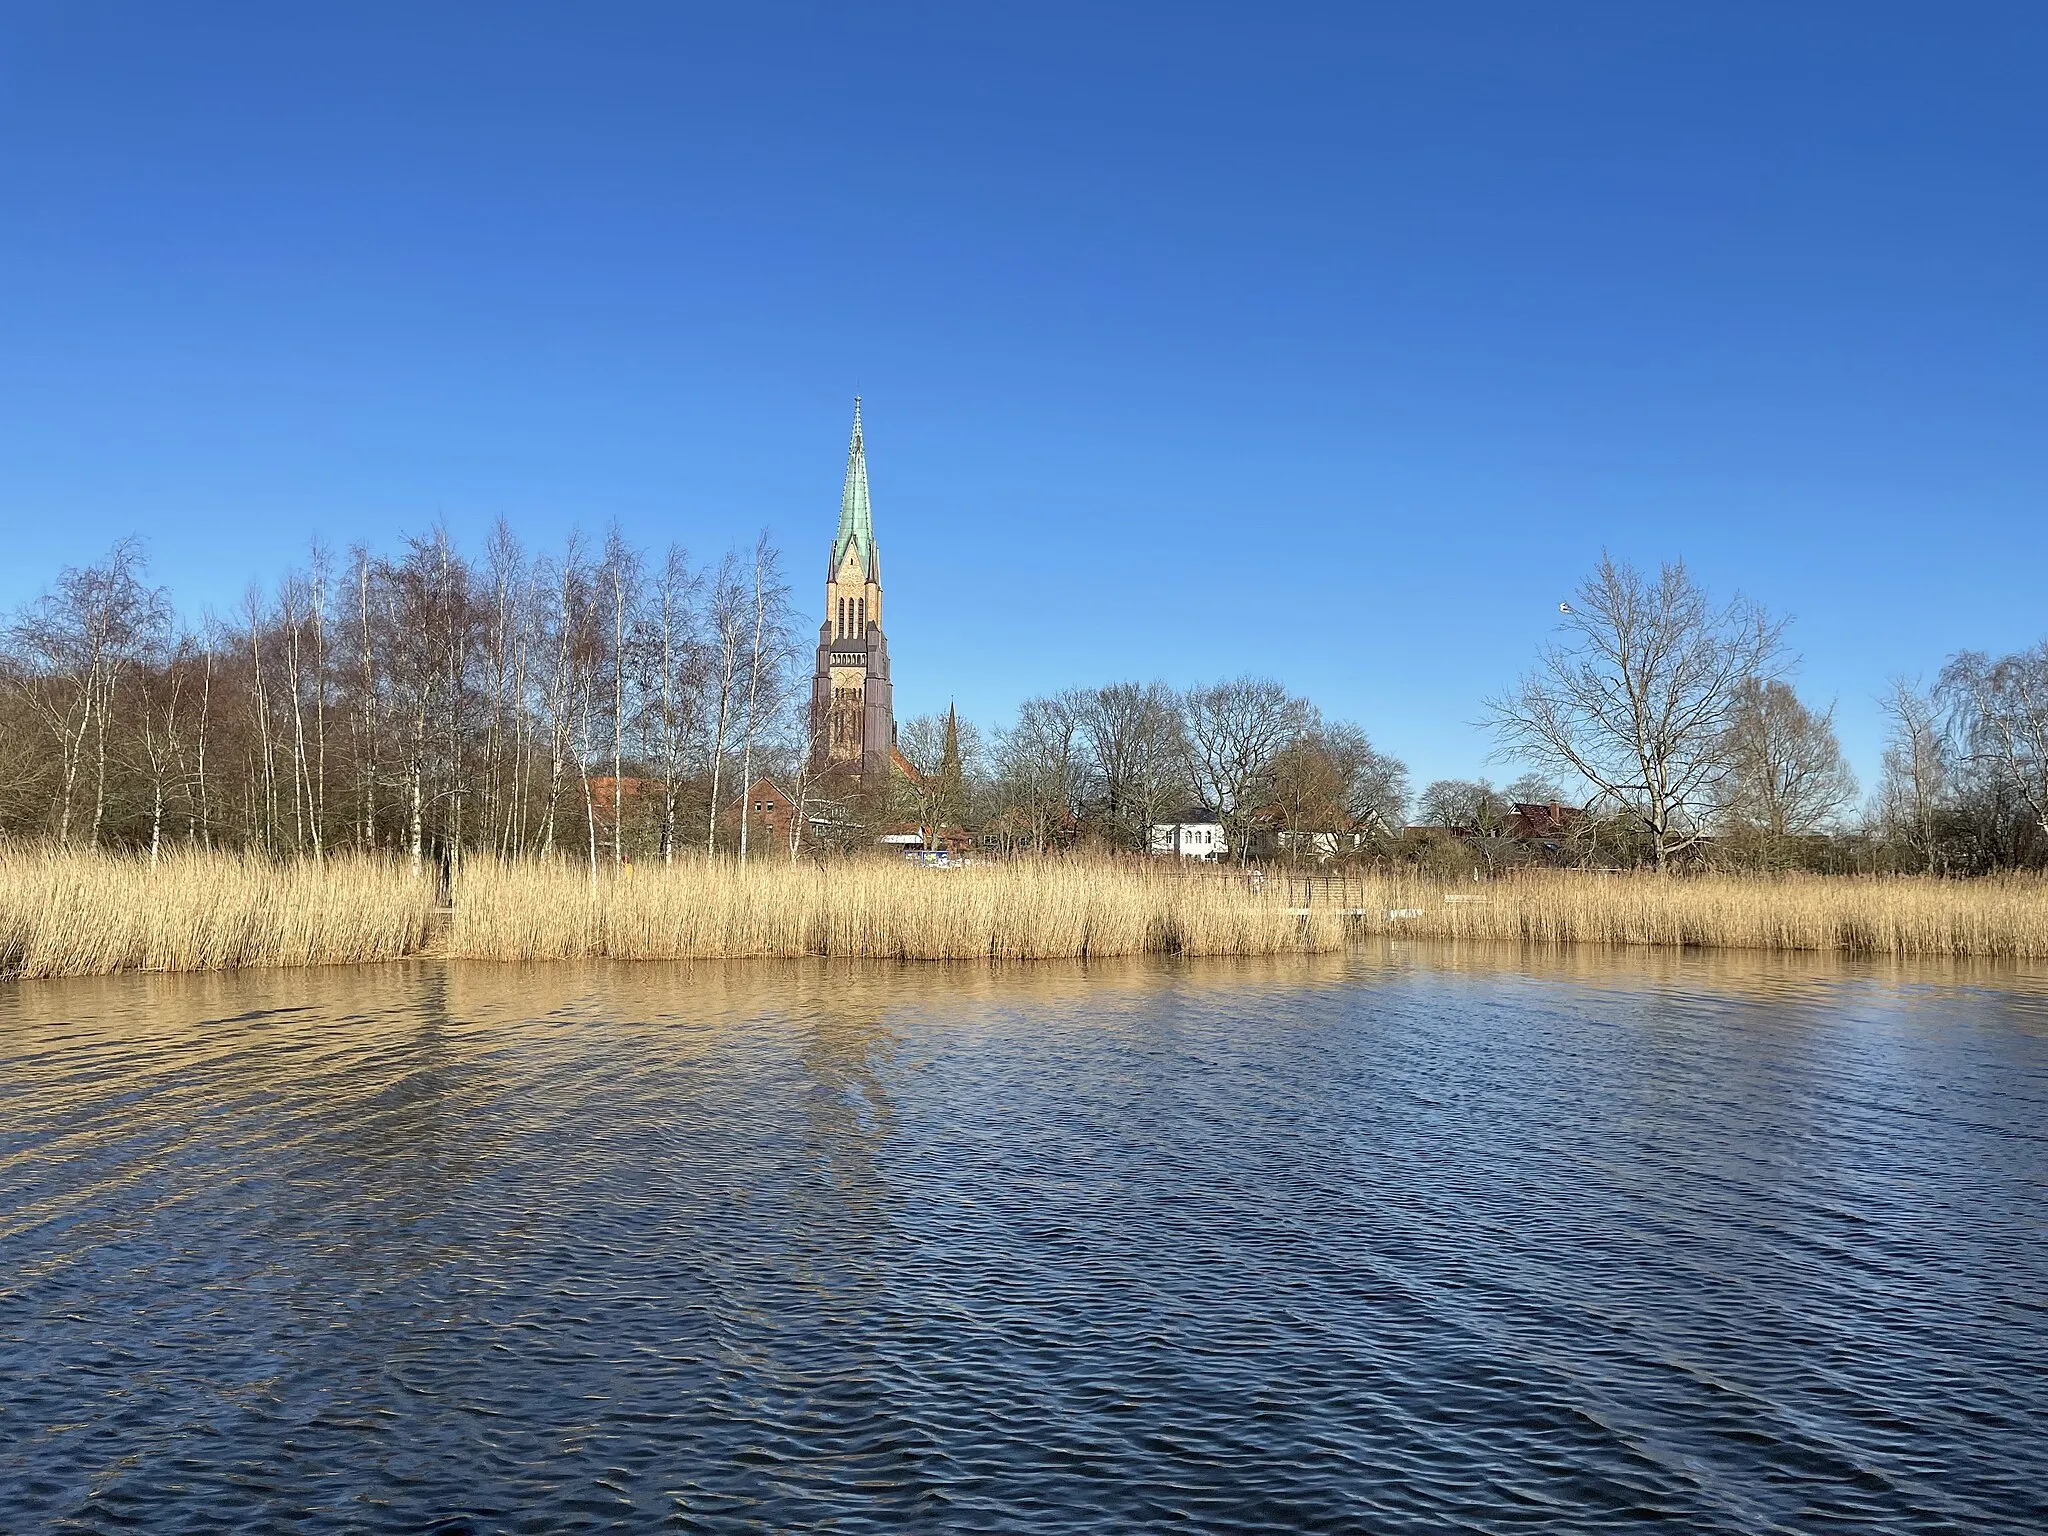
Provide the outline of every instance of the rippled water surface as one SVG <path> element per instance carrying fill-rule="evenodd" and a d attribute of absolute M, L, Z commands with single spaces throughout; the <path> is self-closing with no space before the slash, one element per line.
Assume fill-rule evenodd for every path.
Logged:
<path fill-rule="evenodd" d="M 980 969 L 436 967 L 0 986 L 0 1530 L 959 1530 L 2001 1530 L 2048 1530 L 2048 984 L 2038 977 L 1748 960 L 1478 957 L 1420 951 L 1284 963 Z"/>

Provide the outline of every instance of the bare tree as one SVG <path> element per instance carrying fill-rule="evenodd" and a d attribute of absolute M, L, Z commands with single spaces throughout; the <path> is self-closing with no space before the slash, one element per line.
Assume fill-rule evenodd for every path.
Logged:
<path fill-rule="evenodd" d="M 966 791 L 968 778 L 979 771 L 982 754 L 981 734 L 971 721 L 960 721 L 951 708 L 944 715 L 922 715 L 901 723 L 896 745 L 918 777 L 906 787 L 904 796 L 920 827 L 930 836 L 944 828 L 962 825 L 967 815 Z"/>
<path fill-rule="evenodd" d="M 305 720 L 305 690 L 304 638 L 311 611 L 321 606 L 322 598 L 311 593 L 304 578 L 295 572 L 287 575 L 279 590 L 277 620 L 283 655 L 284 683 L 292 728 L 293 803 L 296 851 L 305 850 L 309 835 L 316 858 L 321 851 L 312 786 L 312 766 Z"/>
<path fill-rule="evenodd" d="M 93 773 L 90 843 L 98 844 L 105 816 L 109 740 L 120 680 L 127 666 L 159 641 L 170 617 L 166 594 L 143 583 L 146 562 L 139 542 L 131 538 L 118 541 L 98 565 L 62 570 L 53 590 L 18 614 L 8 635 L 20 665 L 12 672 L 20 698 L 58 744 L 60 769 L 58 842 L 69 846 L 76 790 L 90 750 Z"/>
<path fill-rule="evenodd" d="M 190 724 L 187 691 L 195 649 L 189 640 L 181 639 L 168 655 L 151 659 L 158 664 L 142 668 L 138 686 L 139 743 L 141 763 L 150 787 L 149 863 L 154 866 L 160 859 L 165 812 L 170 790 L 182 777 L 184 733 Z"/>
<path fill-rule="evenodd" d="M 1082 691 L 1074 696 L 1075 715 L 1092 772 L 1092 793 L 1100 799 L 1102 815 L 1115 842 L 1129 849 L 1148 849 L 1150 824 L 1183 810 L 1188 791 L 1180 711 L 1173 691 L 1161 682 L 1142 684 L 1125 682 Z"/>
<path fill-rule="evenodd" d="M 1407 799 L 1407 766 L 1374 748 L 1361 728 L 1347 723 L 1325 723 L 1318 720 L 1278 752 L 1271 769 L 1267 806 L 1287 853 L 1330 857 L 1361 836 L 1393 836 L 1401 826 Z"/>
<path fill-rule="evenodd" d="M 1482 778 L 1474 780 L 1444 779 L 1430 782 L 1419 794 L 1416 812 L 1425 826 L 1464 833 L 1478 828 L 1490 817 L 1507 815 L 1510 808 L 1491 781 Z"/>
<path fill-rule="evenodd" d="M 709 749 L 711 771 L 706 854 L 714 853 L 720 811 L 723 767 L 729 743 L 735 707 L 738 702 L 749 657 L 748 641 L 751 615 L 749 596 L 736 551 L 728 551 L 710 581 L 706 617 L 709 632 L 707 649 L 709 695 L 707 714 L 711 727 Z"/>
<path fill-rule="evenodd" d="M 1341 788 L 1341 807 L 1356 830 L 1381 836 L 1397 836 L 1405 818 L 1409 779 L 1406 763 L 1374 747 L 1362 728 L 1346 722 L 1321 724 L 1305 739 L 1330 762 Z"/>
<path fill-rule="evenodd" d="M 376 787 L 379 770 L 378 735 L 380 712 L 379 672 L 376 666 L 377 636 L 372 596 L 376 568 L 368 549 L 358 544 L 351 552 L 353 601 L 349 618 L 354 627 L 356 644 L 354 685 L 357 691 L 357 707 L 352 714 L 360 820 L 357 840 L 359 849 L 366 850 L 376 845 Z"/>
<path fill-rule="evenodd" d="M 1418 813 L 1425 825 L 1446 829 L 1470 852 L 1484 862 L 1490 875 L 1512 854 L 1514 823 L 1513 803 L 1487 779 L 1483 777 L 1473 780 L 1450 779 L 1434 781 L 1423 789 L 1418 802 Z"/>
<path fill-rule="evenodd" d="M 541 851 L 552 852 L 556 845 L 560 805 L 574 751 L 578 691 L 576 665 L 585 643 L 578 630 L 587 615 L 589 574 L 580 535 L 572 532 L 558 563 L 544 565 L 541 575 L 548 588 L 543 632 L 549 660 L 538 705 L 547 722 L 549 763 L 540 839 Z"/>
<path fill-rule="evenodd" d="M 1336 855 L 1352 830 L 1344 769 L 1313 732 L 1306 732 L 1281 749 L 1273 761 L 1265 809 L 1278 839 L 1278 851 L 1292 859 L 1323 859 Z"/>
<path fill-rule="evenodd" d="M 478 824 L 491 829 L 491 838 L 502 855 L 517 846 L 518 763 L 521 735 L 518 726 L 519 687 L 522 681 L 522 598 L 527 577 L 525 553 L 503 517 L 495 521 L 486 545 L 482 575 L 490 595 L 481 638 L 489 721 L 482 753 L 484 767 L 477 799 Z"/>
<path fill-rule="evenodd" d="M 778 555 L 765 530 L 759 535 L 750 564 L 750 614 L 751 624 L 746 667 L 746 689 L 743 709 L 742 796 L 752 793 L 755 745 L 764 721 L 775 714 L 781 703 L 779 687 L 791 649 L 787 612 L 788 590 L 780 575 Z M 747 861 L 751 801 L 742 804 L 738 852 L 740 863 Z"/>
<path fill-rule="evenodd" d="M 460 836 L 452 805 L 461 788 L 461 762 L 453 742 L 459 735 L 463 654 L 469 616 L 467 567 L 452 548 L 444 529 L 429 537 L 412 539 L 402 562 L 380 562 L 376 583 L 382 594 L 382 648 L 387 658 L 384 675 L 389 679 L 403 730 L 398 740 L 406 812 L 405 841 L 414 874 L 422 870 L 427 843 L 429 802 L 437 797 L 429 778 L 439 778 L 450 808 L 447 843 Z M 450 745 L 446 762 L 435 764 L 444 725 Z"/>
<path fill-rule="evenodd" d="M 1832 724 L 1832 708 L 1819 713 L 1808 708 L 1785 683 L 1748 677 L 1738 685 L 1725 746 L 1729 768 L 1722 790 L 1722 813 L 1732 825 L 1762 840 L 1767 850 L 1776 850 L 1785 840 L 1818 831 L 1839 816 L 1857 797 L 1857 784 L 1842 755 Z"/>
<path fill-rule="evenodd" d="M 1552 776 L 1540 773 L 1525 771 L 1507 786 L 1505 793 L 1510 803 L 1532 805 L 1563 805 L 1572 803 L 1567 793 Z"/>
<path fill-rule="evenodd" d="M 624 862 L 624 742 L 627 725 L 626 684 L 628 665 L 628 631 L 637 621 L 641 570 L 640 561 L 615 524 L 608 535 L 601 575 L 610 627 L 610 644 L 612 751 L 612 858 L 615 869 Z"/>
<path fill-rule="evenodd" d="M 1944 667 L 1937 690 L 1950 702 L 1965 749 L 1973 761 L 2023 806 L 2041 835 L 2048 836 L 2048 641 L 2028 650 L 1995 659 L 1980 652 L 1962 652 Z"/>
<path fill-rule="evenodd" d="M 209 730 L 211 723 L 213 687 L 217 664 L 218 635 L 216 623 L 209 614 L 203 624 L 197 641 L 198 701 L 194 743 L 194 800 L 189 830 L 191 843 L 211 848 L 213 841 L 213 819 L 207 767 Z"/>
<path fill-rule="evenodd" d="M 1912 682 L 1895 677 L 1889 694 L 1881 703 L 1890 721 L 1876 812 L 1886 840 L 1911 852 L 1921 869 L 1938 869 L 1942 863 L 1939 820 L 1949 801 L 1951 788 L 1950 752 L 1940 728 L 1936 702 Z"/>
<path fill-rule="evenodd" d="M 995 754 L 999 793 L 1004 803 L 1004 823 L 1015 823 L 1014 840 L 1041 852 L 1064 840 L 1075 819 L 1084 784 L 1076 695 L 1065 693 L 1027 700 L 1021 707 L 1016 725 L 998 736 Z"/>
<path fill-rule="evenodd" d="M 826 828 L 845 825 L 849 819 L 846 805 L 831 793 L 834 786 L 844 786 L 844 777 L 833 773 L 826 748 L 830 723 L 829 710 L 819 709 L 807 690 L 791 688 L 784 690 L 781 720 L 785 735 L 780 751 L 790 804 L 788 853 L 793 861 L 801 856 L 814 821 Z"/>
<path fill-rule="evenodd" d="M 327 773 L 325 728 L 329 677 L 327 615 L 332 596 L 331 558 L 325 546 L 315 539 L 309 555 L 308 581 L 313 597 L 311 624 L 314 723 L 313 768 L 309 787 L 316 856 L 324 851 L 326 836 L 326 793 Z"/>
<path fill-rule="evenodd" d="M 256 727 L 255 760 L 251 777 L 256 799 L 251 808 L 251 823 L 258 828 L 263 847 L 274 853 L 277 835 L 277 810 L 275 750 L 272 738 L 270 699 L 264 671 L 263 642 L 267 621 L 259 588 L 252 582 L 244 592 L 243 611 L 251 666 L 249 676 L 251 708 Z"/>
<path fill-rule="evenodd" d="M 1182 699 L 1182 746 L 1185 770 L 1197 794 L 1217 812 L 1240 864 L 1247 859 L 1251 817 L 1270 790 L 1270 773 L 1280 752 L 1316 722 L 1313 707 L 1272 680 L 1246 677 L 1191 689 Z"/>
<path fill-rule="evenodd" d="M 322 856 L 334 842 L 402 847 L 421 866 L 431 850 L 448 870 L 468 849 L 559 850 L 569 835 L 557 822 L 581 786 L 585 846 L 622 864 L 642 833 L 630 818 L 631 774 L 662 776 L 662 853 L 678 846 L 677 808 L 710 793 L 712 826 L 734 767 L 749 776 L 781 750 L 791 691 L 787 598 L 775 549 L 765 539 L 726 561 L 720 604 L 699 604 L 702 579 L 678 549 L 655 581 L 642 576 L 644 557 L 615 530 L 593 563 L 579 538 L 558 558 L 530 562 L 501 522 L 475 572 L 441 529 L 384 558 L 358 547 L 336 582 L 322 548 L 268 591 L 254 586 L 232 621 L 204 626 L 200 643 L 167 648 L 164 597 L 141 583 L 139 548 L 125 541 L 103 565 L 67 573 L 46 597 L 6 620 L 0 664 L 0 831 L 13 832 L 43 816 L 55 837 L 160 847 L 182 809 L 191 839 Z M 346 743 L 330 760 L 325 725 L 333 709 Z M 703 608 L 717 617 L 708 643 Z"/>
<path fill-rule="evenodd" d="M 1700 840 L 1730 769 L 1730 730 L 1744 683 L 1770 677 L 1781 655 L 1783 624 L 1741 597 L 1717 607 L 1679 561 L 1664 565 L 1655 581 L 1604 554 L 1559 625 L 1566 639 L 1545 648 L 1539 665 L 1512 693 L 1487 701 L 1489 722 L 1505 754 L 1585 779 L 1644 828 L 1657 870 Z"/>
<path fill-rule="evenodd" d="M 29 704 L 28 692 L 43 682 L 19 655 L 0 651 L 0 827 L 11 830 L 35 825 L 44 828 L 59 799 L 56 753 L 45 741 L 44 723 Z M 53 734 L 55 748 L 61 749 L 66 739 L 62 734 Z"/>
<path fill-rule="evenodd" d="M 895 745 L 916 772 L 916 778 L 907 784 L 902 798 L 907 801 L 920 827 L 929 833 L 938 823 L 942 765 L 946 734 L 946 716 L 925 714 L 900 722 Z"/>
<path fill-rule="evenodd" d="M 672 544 L 656 577 L 651 602 L 652 638 L 645 652 L 651 673 L 643 687 L 649 699 L 648 721 L 654 760 L 661 778 L 662 802 L 657 848 L 663 864 L 672 863 L 677 845 L 677 808 L 690 750 L 705 728 L 700 695 L 705 672 L 704 648 L 697 633 L 697 604 L 703 579 L 691 568 L 686 550 Z"/>

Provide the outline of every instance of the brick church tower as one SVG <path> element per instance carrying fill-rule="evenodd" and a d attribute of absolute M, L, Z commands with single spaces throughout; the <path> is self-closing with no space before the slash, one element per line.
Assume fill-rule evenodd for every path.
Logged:
<path fill-rule="evenodd" d="M 872 525 L 859 399 L 855 399 L 852 435 L 837 532 L 832 545 L 827 574 L 825 620 L 821 626 L 813 684 L 812 703 L 818 766 L 856 774 L 866 788 L 886 787 L 896 744 L 887 646 L 882 627 L 882 586 Z"/>

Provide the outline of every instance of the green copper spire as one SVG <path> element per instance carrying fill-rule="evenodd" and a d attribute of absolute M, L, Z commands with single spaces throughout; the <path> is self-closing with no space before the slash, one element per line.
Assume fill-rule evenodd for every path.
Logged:
<path fill-rule="evenodd" d="M 838 531 L 833 544 L 828 575 L 836 573 L 849 546 L 856 550 L 866 579 L 879 580 L 879 569 L 874 544 L 868 482 L 863 443 L 860 400 L 856 396 L 851 440 Z"/>

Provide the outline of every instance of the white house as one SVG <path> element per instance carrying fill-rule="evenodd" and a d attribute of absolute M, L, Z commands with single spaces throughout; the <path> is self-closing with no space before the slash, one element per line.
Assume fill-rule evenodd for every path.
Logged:
<path fill-rule="evenodd" d="M 1191 813 L 1191 819 L 1169 823 L 1153 823 L 1150 829 L 1150 851 L 1156 855 L 1177 855 L 1184 858 L 1215 860 L 1225 857 L 1227 850 L 1222 826 L 1218 820 L 1207 819 L 1206 813 Z"/>
<path fill-rule="evenodd" d="M 1355 850 L 1365 845 L 1366 833 L 1356 830 L 1299 831 L 1281 828 L 1277 834 L 1277 843 L 1282 852 L 1296 858 L 1310 857 L 1319 862 L 1326 861 L 1347 850 Z"/>

